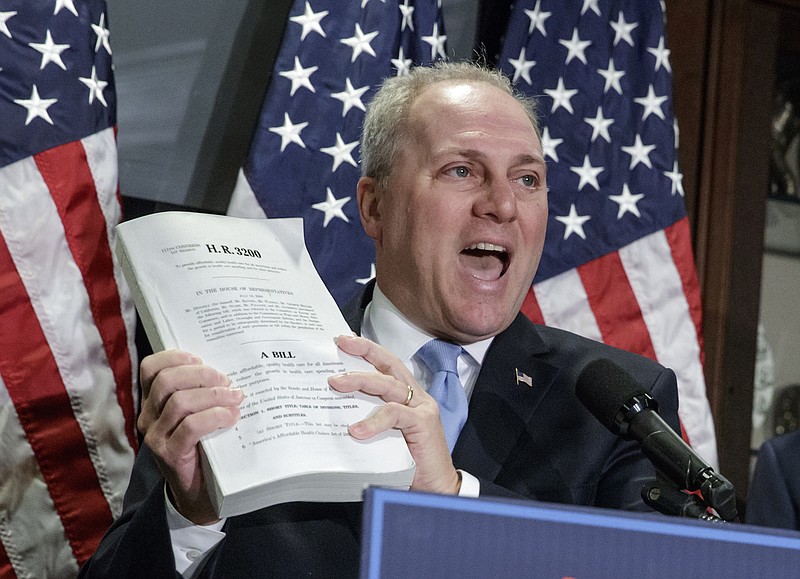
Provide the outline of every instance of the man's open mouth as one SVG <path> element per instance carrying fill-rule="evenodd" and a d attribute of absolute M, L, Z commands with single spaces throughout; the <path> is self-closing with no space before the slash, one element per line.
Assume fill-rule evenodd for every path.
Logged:
<path fill-rule="evenodd" d="M 478 242 L 462 250 L 461 255 L 461 263 L 471 274 L 478 279 L 486 281 L 492 281 L 500 278 L 507 271 L 509 260 L 509 255 L 505 247 L 486 242 Z"/>

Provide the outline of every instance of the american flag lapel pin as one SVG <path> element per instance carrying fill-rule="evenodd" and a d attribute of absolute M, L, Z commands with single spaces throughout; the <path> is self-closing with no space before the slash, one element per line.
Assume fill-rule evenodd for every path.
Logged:
<path fill-rule="evenodd" d="M 526 384 L 529 388 L 533 388 L 532 378 L 523 372 L 520 372 L 518 368 L 515 368 L 516 383 L 518 384 L 522 383 Z"/>

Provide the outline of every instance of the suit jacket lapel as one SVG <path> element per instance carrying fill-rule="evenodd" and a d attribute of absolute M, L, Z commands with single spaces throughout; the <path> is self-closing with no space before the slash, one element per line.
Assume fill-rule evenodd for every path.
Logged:
<path fill-rule="evenodd" d="M 487 353 L 470 400 L 468 419 L 453 451 L 453 458 L 456 466 L 480 478 L 494 480 L 520 436 L 528 430 L 534 412 L 553 383 L 558 369 L 545 360 L 543 356 L 548 350 L 532 323 L 520 313 L 510 327 L 496 337 Z M 530 377 L 531 385 L 527 384 L 526 377 Z"/>

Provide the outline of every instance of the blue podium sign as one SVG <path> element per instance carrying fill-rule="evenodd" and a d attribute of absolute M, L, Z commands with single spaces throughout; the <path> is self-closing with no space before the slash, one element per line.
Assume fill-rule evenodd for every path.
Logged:
<path fill-rule="evenodd" d="M 498 499 L 476 499 L 373 488 L 366 491 L 362 540 L 361 579 L 424 577 L 496 578 L 515 577 L 590 579 L 669 579 L 690 577 L 743 579 L 800 576 L 800 533 L 789 532 L 737 524 L 704 522 L 655 514 L 631 513 L 613 510 Z"/>

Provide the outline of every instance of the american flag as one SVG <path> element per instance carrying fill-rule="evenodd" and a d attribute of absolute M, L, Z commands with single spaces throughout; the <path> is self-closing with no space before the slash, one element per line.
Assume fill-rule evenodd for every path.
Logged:
<path fill-rule="evenodd" d="M 0 0 L 0 287 L 0 577 L 68 577 L 77 574 L 78 566 L 92 554 L 104 532 L 120 510 L 136 447 L 134 427 L 135 383 L 134 310 L 119 270 L 112 257 L 113 227 L 120 221 L 115 134 L 116 115 L 106 2 L 99 0 Z"/>
<path fill-rule="evenodd" d="M 248 156 L 227 213 L 235 216 L 304 217 L 307 246 L 318 271 L 340 306 L 353 298 L 374 274 L 374 244 L 362 231 L 355 196 L 356 185 L 360 172 L 358 142 L 366 105 L 384 77 L 405 73 L 409 67 L 444 58 L 446 38 L 439 3 L 434 0 L 297 0 L 294 4 Z"/>
<path fill-rule="evenodd" d="M 673 115 L 670 55 L 665 42 L 665 5 L 657 0 L 519 0 L 513 7 L 499 61 L 500 67 L 512 78 L 517 88 L 540 99 L 544 150 L 548 165 L 550 219 L 542 261 L 522 311 L 535 321 L 566 329 L 649 357 L 675 370 L 678 378 L 681 418 L 684 434 L 697 452 L 713 465 L 717 463 L 715 435 L 704 383 L 700 296 L 683 197 L 684 193 L 678 159 L 678 128 Z"/>

